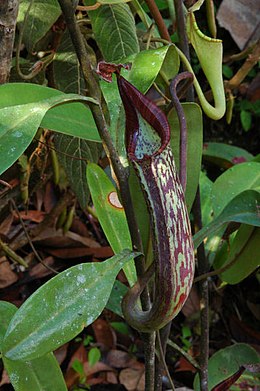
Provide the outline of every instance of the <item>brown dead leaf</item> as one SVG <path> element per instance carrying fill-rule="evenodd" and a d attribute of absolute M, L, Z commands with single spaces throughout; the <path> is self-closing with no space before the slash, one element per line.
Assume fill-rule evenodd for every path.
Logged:
<path fill-rule="evenodd" d="M 111 327 L 108 322 L 103 319 L 99 318 L 92 325 L 93 330 L 95 335 L 95 338 L 99 345 L 100 345 L 106 350 L 113 349 L 115 348 L 116 340 L 116 336 L 114 331 Z"/>
<path fill-rule="evenodd" d="M 77 247 L 79 243 L 87 247 L 91 247 L 95 248 L 102 247 L 98 242 L 91 238 L 87 238 L 79 235 L 73 232 L 69 231 L 64 235 L 62 228 L 57 230 L 52 227 L 46 227 L 46 229 L 39 234 L 39 235 L 32 240 L 35 242 L 39 242 L 43 245 L 50 247 L 62 248 L 65 247 Z"/>
<path fill-rule="evenodd" d="M 123 351 L 112 349 L 108 352 L 107 357 L 107 362 L 111 367 L 118 368 L 126 368 L 139 369 L 137 370 L 143 369 L 143 364 L 139 362 L 133 357 L 128 353 Z"/>
<path fill-rule="evenodd" d="M 13 222 L 13 215 L 11 214 L 9 214 L 7 218 L 0 224 L 0 234 L 4 236 L 7 236 L 9 232 Z"/>
<path fill-rule="evenodd" d="M 138 369 L 140 370 L 130 368 L 126 368 L 121 371 L 119 377 L 120 383 L 123 384 L 128 391 L 144 391 L 145 389 L 145 384 L 144 369 Z"/>
<path fill-rule="evenodd" d="M 2 256 L 0 259 L 0 288 L 2 289 L 7 287 L 11 285 L 17 281 L 18 279 L 18 277 L 16 273 L 14 273 L 8 260 L 5 256 Z"/>
<path fill-rule="evenodd" d="M 84 371 L 87 376 L 90 377 L 100 372 L 112 371 L 113 373 L 114 369 L 112 367 L 100 361 L 98 361 L 95 365 L 91 366 L 90 367 L 89 362 L 86 361 L 83 366 L 84 366 Z"/>
<path fill-rule="evenodd" d="M 52 267 L 55 261 L 53 257 L 52 256 L 46 257 L 48 258 L 43 259 L 44 264 L 40 263 L 39 263 L 31 268 L 30 272 L 30 276 L 36 278 L 42 278 L 51 274 L 52 273 L 45 265 Z"/>
<path fill-rule="evenodd" d="M 50 181 L 46 183 L 45 191 L 43 200 L 44 206 L 44 210 L 45 208 L 46 213 L 49 213 L 57 203 L 57 197 L 53 183 Z"/>
<path fill-rule="evenodd" d="M 45 212 L 36 210 L 30 210 L 26 211 L 23 211 L 19 212 L 19 216 L 14 210 L 13 214 L 15 218 L 15 219 L 19 221 L 19 217 L 23 220 L 29 220 L 33 222 L 39 223 L 42 222 L 46 214 Z"/>

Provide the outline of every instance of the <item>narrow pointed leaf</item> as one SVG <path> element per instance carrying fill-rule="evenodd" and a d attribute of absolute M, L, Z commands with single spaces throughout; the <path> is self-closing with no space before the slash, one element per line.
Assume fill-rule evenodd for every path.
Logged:
<path fill-rule="evenodd" d="M 94 206 L 100 223 L 108 241 L 111 247 L 116 254 L 122 251 L 123 249 L 132 247 L 130 235 L 124 210 L 118 198 L 116 189 L 103 170 L 97 164 L 90 163 L 87 167 L 87 180 Z M 134 263 L 131 261 L 126 264 L 123 269 L 130 284 L 133 285 L 136 281 L 136 275 Z"/>
<path fill-rule="evenodd" d="M 38 358 L 56 349 L 73 338 L 83 330 L 86 326 L 90 324 L 100 315 L 108 300 L 116 277 L 121 268 L 132 258 L 137 254 L 126 250 L 102 263 L 86 263 L 75 266 L 61 273 L 50 280 L 33 294 L 20 308 L 12 319 L 3 342 L 3 353 L 5 357 L 11 360 L 29 360 Z"/>

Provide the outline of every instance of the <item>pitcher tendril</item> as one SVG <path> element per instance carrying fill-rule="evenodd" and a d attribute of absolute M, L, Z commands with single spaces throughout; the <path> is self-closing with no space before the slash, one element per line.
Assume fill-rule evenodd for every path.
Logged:
<path fill-rule="evenodd" d="M 115 72 L 121 98 L 124 106 L 126 119 L 126 148 L 129 160 L 133 165 L 141 183 L 148 209 L 150 214 L 153 227 L 152 232 L 154 263 L 143 278 L 136 283 L 127 293 L 122 302 L 122 308 L 126 321 L 134 328 L 141 332 L 150 332 L 160 329 L 174 318 L 182 308 L 189 294 L 192 284 L 194 273 L 194 254 L 192 238 L 188 213 L 186 208 L 183 190 L 176 169 L 172 152 L 169 144 L 170 138 L 170 128 L 165 114 L 151 101 L 120 75 L 120 70 L 124 65 L 107 64 L 102 62 L 98 69 L 98 73 L 102 76 L 108 81 L 112 80 L 111 74 Z M 155 294 L 151 309 L 147 311 L 142 311 L 139 305 L 139 296 L 153 274 L 153 270 L 155 279 Z"/>

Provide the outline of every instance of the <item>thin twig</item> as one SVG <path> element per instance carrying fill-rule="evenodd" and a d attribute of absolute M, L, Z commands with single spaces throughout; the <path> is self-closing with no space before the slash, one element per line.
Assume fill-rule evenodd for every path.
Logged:
<path fill-rule="evenodd" d="M 45 263 L 41 258 L 34 246 L 30 237 L 28 233 L 25 225 L 22 219 L 18 209 L 13 199 L 11 199 L 11 202 L 17 214 L 26 236 L 29 244 L 34 254 L 37 259 L 45 268 L 49 270 L 55 274 L 58 274 L 58 272 L 50 266 Z"/>
<path fill-rule="evenodd" d="M 175 391 L 175 387 L 170 375 L 167 364 L 165 360 L 165 354 L 164 350 L 162 346 L 161 340 L 160 333 L 161 332 L 157 331 L 157 340 L 159 351 L 159 355 L 160 359 L 162 362 L 170 384 L 171 386 L 172 391 Z"/>

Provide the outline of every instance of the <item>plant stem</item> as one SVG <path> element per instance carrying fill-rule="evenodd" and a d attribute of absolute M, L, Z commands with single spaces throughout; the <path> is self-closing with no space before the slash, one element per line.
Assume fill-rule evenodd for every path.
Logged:
<path fill-rule="evenodd" d="M 201 322 L 200 355 L 199 359 L 200 367 L 200 383 L 201 391 L 208 391 L 208 368 L 209 346 L 209 302 L 208 285 L 208 281 L 209 280 L 205 279 L 199 282 L 200 288 L 200 294 L 201 298 L 200 302 L 201 314 L 200 318 Z M 204 244 L 203 241 L 197 250 L 198 266 L 198 275 L 208 273 L 209 269 L 209 264 L 205 254 Z M 193 206 L 192 210 L 193 212 L 195 224 L 197 225 L 198 229 L 202 228 L 201 210 L 200 197 L 200 190 L 198 186 L 197 192 Z"/>
<path fill-rule="evenodd" d="M 188 39 L 186 32 L 186 24 L 183 5 L 183 1 L 181 0 L 174 0 L 175 11 L 176 15 L 177 29 L 179 40 L 179 45 L 178 45 L 180 49 L 184 54 L 188 60 L 189 63 L 190 61 L 190 55 Z M 194 101 L 194 91 L 192 86 L 188 89 L 187 96 L 187 101 L 191 101 L 190 102 Z"/>
<path fill-rule="evenodd" d="M 137 251 L 143 252 L 142 242 L 138 226 L 135 215 L 128 182 L 129 174 L 129 167 L 124 167 L 121 162 L 118 154 L 112 141 L 108 128 L 106 118 L 106 107 L 102 93 L 98 83 L 95 77 L 82 35 L 76 21 L 72 5 L 71 0 L 59 0 L 60 5 L 79 61 L 89 94 L 100 102 L 100 106 L 89 105 L 95 122 L 109 159 L 111 160 L 113 168 L 119 184 L 120 192 L 127 219 L 133 247 Z M 153 379 L 154 355 L 152 345 L 152 334 L 149 339 L 144 341 L 146 354 L 146 378 Z M 143 255 L 135 259 L 135 262 L 138 279 L 143 277 L 145 270 L 145 265 Z M 147 287 L 141 297 L 142 309 L 147 311 L 150 307 L 150 303 L 148 290 Z M 146 391 L 153 391 L 152 381 L 146 386 Z"/>
<path fill-rule="evenodd" d="M 157 26 L 161 37 L 169 42 L 171 42 L 171 39 L 167 28 L 165 24 L 161 14 L 154 0 L 146 0 L 146 3 L 156 24 Z"/>

